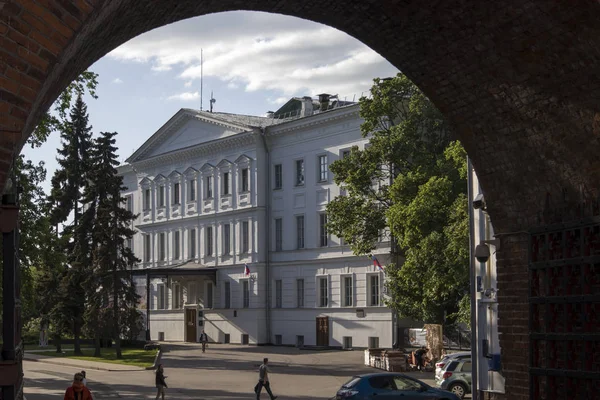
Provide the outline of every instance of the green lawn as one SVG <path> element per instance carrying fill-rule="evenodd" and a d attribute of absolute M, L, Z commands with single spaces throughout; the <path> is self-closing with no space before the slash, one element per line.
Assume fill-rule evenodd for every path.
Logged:
<path fill-rule="evenodd" d="M 63 346 L 63 353 L 48 352 L 42 351 L 27 351 L 30 353 L 54 357 L 64 357 L 82 360 L 101 362 L 111 363 L 135 366 L 145 368 L 153 365 L 157 350 L 151 350 L 147 351 L 139 348 L 122 348 L 123 359 L 116 360 L 115 348 L 101 348 L 101 357 L 93 357 L 94 349 L 92 348 L 82 348 L 83 356 L 74 356 L 72 347 L 67 348 Z"/>

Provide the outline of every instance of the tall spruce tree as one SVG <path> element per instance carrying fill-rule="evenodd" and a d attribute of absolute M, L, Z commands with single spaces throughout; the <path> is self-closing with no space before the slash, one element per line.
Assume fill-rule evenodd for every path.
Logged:
<path fill-rule="evenodd" d="M 70 119 L 63 124 L 61 133 L 62 147 L 58 151 L 59 155 L 57 159 L 59 166 L 52 179 L 52 186 L 49 202 L 51 206 L 50 219 L 52 224 L 58 228 L 58 224 L 66 224 L 63 228 L 63 234 L 70 239 L 65 250 L 68 255 L 69 267 L 58 289 L 65 295 L 64 310 L 71 319 L 71 325 L 74 338 L 74 354 L 82 354 L 80 346 L 80 339 L 85 307 L 86 291 L 84 284 L 91 261 L 91 248 L 90 233 L 91 225 L 82 226 L 80 218 L 81 208 L 80 204 L 83 190 L 87 185 L 90 168 L 90 151 L 92 144 L 92 133 L 86 106 L 80 93 L 70 113 Z M 73 219 L 71 223 L 66 223 L 71 215 Z"/>
<path fill-rule="evenodd" d="M 122 177 L 117 174 L 118 159 L 114 136 L 116 132 L 103 132 L 94 142 L 92 157 L 92 168 L 89 177 L 89 187 L 85 198 L 93 204 L 89 209 L 95 208 L 95 219 L 93 231 L 93 278 L 98 288 L 94 294 L 93 311 L 94 322 L 100 328 L 104 325 L 108 325 L 115 343 L 116 357 L 121 358 L 120 338 L 128 329 L 126 324 L 138 301 L 137 295 L 131 274 L 131 269 L 139 261 L 127 245 L 127 241 L 133 237 L 134 232 L 130 227 L 135 216 L 123 207 L 125 199 L 120 194 L 125 189 Z M 102 315 L 110 316 L 110 321 L 103 321 Z"/>

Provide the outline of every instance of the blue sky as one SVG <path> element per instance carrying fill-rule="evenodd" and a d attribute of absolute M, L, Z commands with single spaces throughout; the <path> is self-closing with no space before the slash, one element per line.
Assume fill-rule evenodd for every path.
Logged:
<path fill-rule="evenodd" d="M 331 93 L 350 100 L 370 88 L 373 78 L 391 76 L 397 73 L 397 69 L 376 53 L 357 40 L 331 27 L 288 16 L 254 12 L 229 12 L 209 15 L 186 20 L 156 29 L 139 36 L 117 48 L 88 68 L 99 74 L 98 99 L 86 99 L 93 132 L 116 131 L 120 157 L 123 161 L 173 115 L 181 108 L 200 108 L 200 48 L 204 54 L 203 107 L 208 110 L 211 90 L 216 100 L 214 111 L 256 115 L 263 115 L 270 110 L 275 110 L 292 96 L 314 96 L 319 93 Z M 56 167 L 56 150 L 61 142 L 56 133 L 39 149 L 24 148 L 25 155 L 35 161 L 45 160 L 50 179 Z"/>

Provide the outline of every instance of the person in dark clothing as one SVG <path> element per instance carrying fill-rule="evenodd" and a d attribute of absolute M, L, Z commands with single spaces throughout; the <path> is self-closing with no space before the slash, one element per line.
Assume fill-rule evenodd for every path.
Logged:
<path fill-rule="evenodd" d="M 424 366 L 423 362 L 425 355 L 428 351 L 429 350 L 425 347 L 427 346 L 422 346 L 421 348 L 416 351 L 415 352 L 415 357 L 417 365 L 417 369 L 423 372 Z"/>
<path fill-rule="evenodd" d="M 273 395 L 270 388 L 269 375 L 268 362 L 268 358 L 264 358 L 263 363 L 259 368 L 259 380 L 257 384 L 254 389 L 256 395 L 256 399 L 259 400 L 262 389 L 264 387 L 272 400 L 274 400 L 278 397 Z"/>
<path fill-rule="evenodd" d="M 207 347 L 208 337 L 204 330 L 203 330 L 200 336 L 200 341 L 202 344 L 202 352 L 205 353 L 206 345 Z"/>
<path fill-rule="evenodd" d="M 156 399 L 157 400 L 162 396 L 162 400 L 166 399 L 165 398 L 165 389 L 168 387 L 165 381 L 166 377 L 165 375 L 164 377 L 164 371 L 162 365 L 163 364 L 159 364 L 156 373 L 155 379 L 155 383 L 157 388 L 157 392 Z"/>

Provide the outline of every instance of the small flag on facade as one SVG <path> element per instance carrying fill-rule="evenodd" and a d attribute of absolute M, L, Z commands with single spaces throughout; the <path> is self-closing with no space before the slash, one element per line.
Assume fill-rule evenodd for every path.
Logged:
<path fill-rule="evenodd" d="M 376 255 L 372 255 L 371 257 L 374 265 L 375 266 L 381 271 L 382 271 L 383 273 L 384 269 L 383 267 L 375 256 Z"/>
<path fill-rule="evenodd" d="M 244 267 L 244 274 L 245 276 L 249 276 L 250 274 L 250 270 L 247 264 L 245 262 Z"/>

